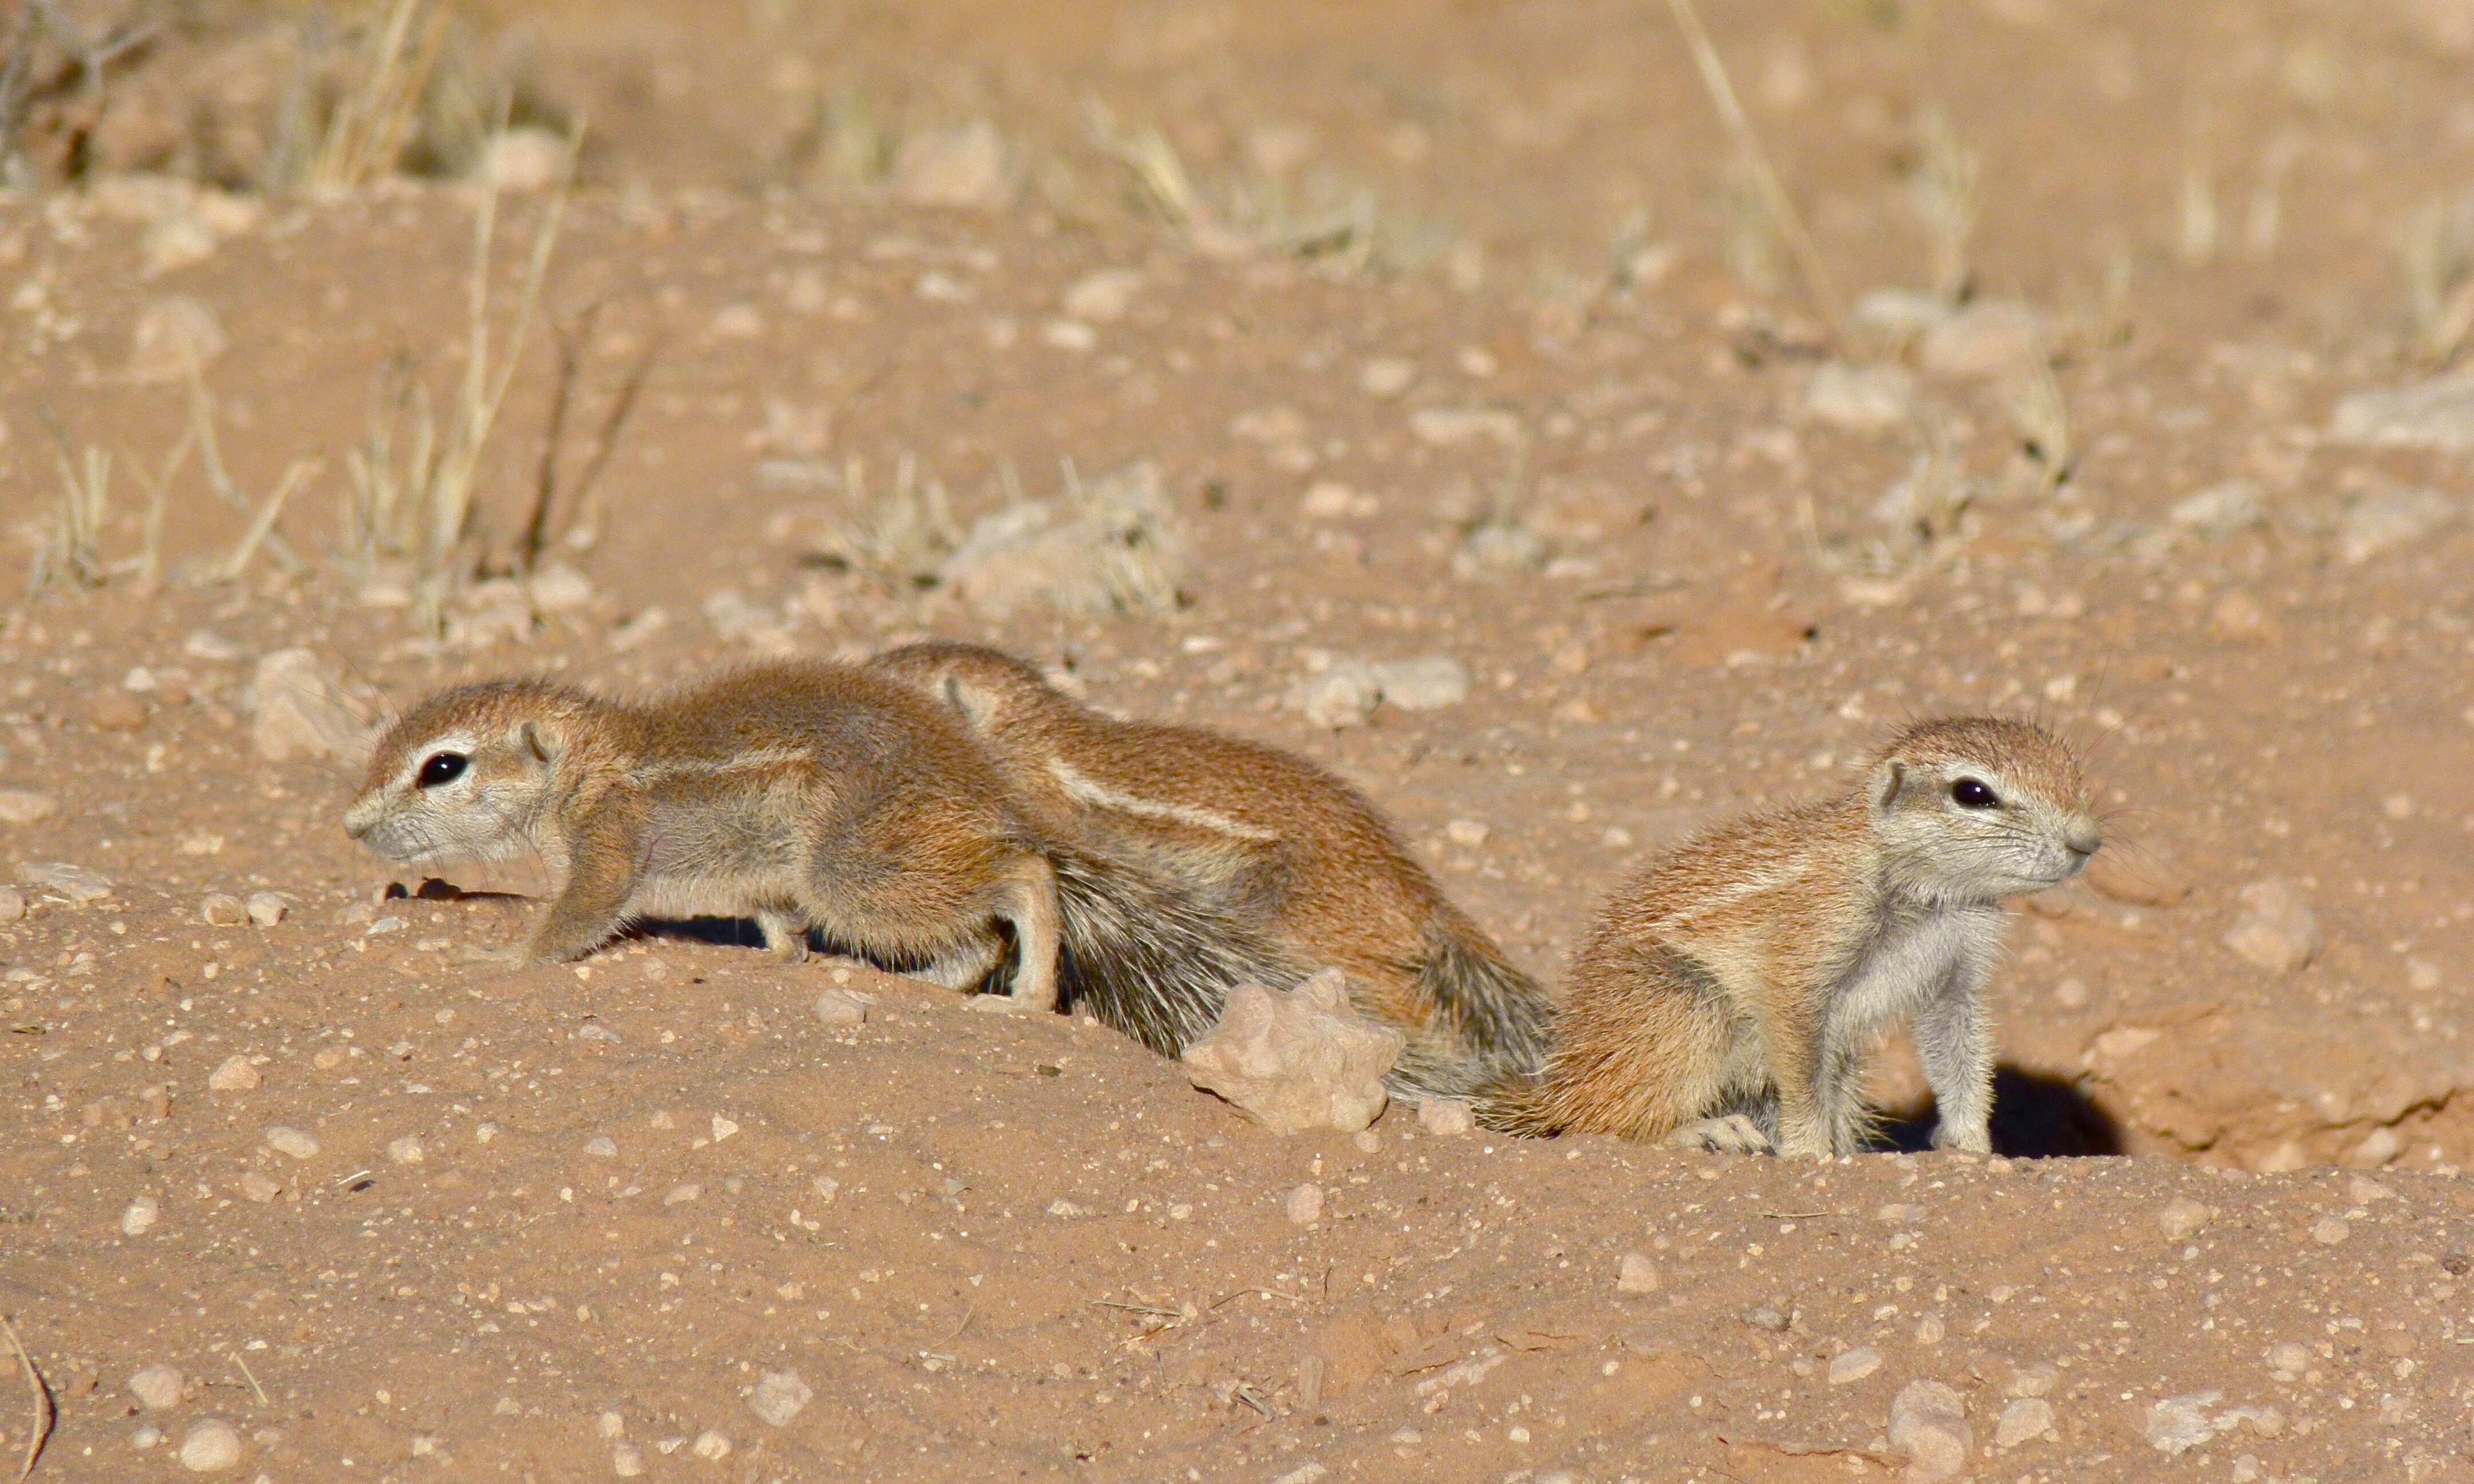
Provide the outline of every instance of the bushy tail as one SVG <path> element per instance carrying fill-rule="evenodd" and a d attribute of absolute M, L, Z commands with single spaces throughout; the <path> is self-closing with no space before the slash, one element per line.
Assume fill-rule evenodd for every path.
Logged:
<path fill-rule="evenodd" d="M 1472 925 L 1439 920 L 1430 925 L 1427 948 L 1414 974 L 1435 1011 L 1427 1025 L 1416 1029 L 1387 1082 L 1388 1089 L 1404 1099 L 1476 1097 L 1487 1089 L 1511 1084 L 1541 1070 L 1550 1053 L 1554 1007 L 1540 986 L 1504 960 Z"/>
<path fill-rule="evenodd" d="M 1258 925 L 1241 915 L 1208 906 L 1196 894 L 1141 867 L 1061 850 L 1051 850 L 1060 916 L 1060 997 L 1066 1009 L 1081 1011 L 1171 1058 L 1218 1022 L 1229 989 L 1248 982 L 1284 991 L 1302 981 L 1307 971 L 1275 946 Z"/>

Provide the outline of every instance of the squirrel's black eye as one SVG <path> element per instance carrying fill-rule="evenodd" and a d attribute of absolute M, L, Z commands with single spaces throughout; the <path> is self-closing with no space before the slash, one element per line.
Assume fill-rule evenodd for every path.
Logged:
<path fill-rule="evenodd" d="M 428 788 L 443 785 L 455 779 L 465 772 L 470 761 L 466 755 L 450 752 L 443 752 L 427 757 L 422 765 L 417 778 L 418 787 Z"/>
<path fill-rule="evenodd" d="M 1973 809 L 1989 809 L 1998 807 L 2001 801 L 1991 787 L 1979 780 L 1970 778 L 1959 779 L 1951 786 L 1952 799 L 1962 807 Z"/>

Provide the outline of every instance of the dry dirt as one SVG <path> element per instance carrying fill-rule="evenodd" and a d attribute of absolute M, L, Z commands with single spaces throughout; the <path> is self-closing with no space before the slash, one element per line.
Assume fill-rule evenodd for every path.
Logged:
<path fill-rule="evenodd" d="M 1828 313 L 1747 199 L 1665 8 L 1639 4 L 484 6 L 453 32 L 461 78 L 521 87 L 522 119 L 592 128 L 529 338 L 479 467 L 475 560 L 503 566 L 548 467 L 556 537 L 583 498 L 604 513 L 563 589 L 464 586 L 431 624 L 339 519 L 396 364 L 452 411 L 478 191 L 398 176 L 337 193 L 255 190 L 279 26 L 253 6 L 200 7 L 30 114 L 26 189 L 1 204 L 0 504 L 54 569 L 0 630 L 0 850 L 29 905 L 0 931 L 11 1123 L 0 1144 L 0 1304 L 59 1406 L 36 1478 L 170 1478 L 229 1423 L 240 1478 L 1783 1479 L 2432 1479 L 2474 1472 L 2474 1037 L 2473 403 L 2366 442 L 2345 397 L 2445 377 L 2474 318 L 2474 9 L 2443 1 L 2189 7 L 2008 0 L 1711 7 L 1715 36 L 1841 299 L 1926 281 L 1929 106 L 1980 159 L 1971 315 L 1922 341 Z M 2039 715 L 2083 748 L 2109 817 L 2108 874 L 2023 905 L 2000 978 L 2001 1159 L 1895 1151 L 1823 1165 L 1429 1133 L 1396 1106 L 1368 1135 L 1273 1138 L 1121 1037 L 1068 1017 L 1024 1024 L 858 964 L 776 965 L 733 927 L 643 935 L 570 969 L 507 973 L 469 955 L 521 935 L 529 903 L 396 881 L 340 832 L 350 760 L 263 756 L 248 686 L 259 656 L 304 647 L 373 700 L 520 670 L 643 688 L 761 652 L 858 656 L 929 633 L 995 642 L 1072 671 L 1094 702 L 1294 747 L 1361 784 L 1479 922 L 1551 981 L 1606 888 L 1699 824 L 1845 785 L 1849 762 L 1904 718 L 1965 708 Z M 1150 463 L 1191 560 L 1171 612 L 985 616 L 950 591 L 850 560 L 850 490 L 890 491 L 906 462 L 964 528 L 1007 502 Z M 217 454 L 251 505 L 308 460 L 271 541 L 227 578 L 251 516 L 213 495 L 197 443 L 166 485 L 159 582 L 140 570 L 148 487 L 192 421 L 177 347 L 201 311 Z M 1459 704 L 1318 727 L 1282 698 L 1326 663 L 1442 654 L 1473 678 Z M 2268 969 L 2226 944 L 2247 888 L 2275 877 L 2310 907 L 2307 963 Z M 490 355 L 503 357 L 545 194 L 499 201 Z M 1086 96 L 1192 181 L 1184 224 L 1091 138 Z M 92 569 L 65 571 L 59 511 L 92 454 L 110 467 Z M 1897 1144 L 1921 1149 L 1931 1113 L 1910 1054 L 1891 1045 L 1876 1078 Z M 209 923 L 207 894 L 281 896 L 274 925 Z M 0 1385 L 0 1459 L 21 1456 L 36 1411 Z M 863 1024 L 825 1026 L 810 1008 L 830 985 L 872 996 Z M 131 1377 L 157 1362 L 182 1374 L 146 1407 Z M 137 170 L 236 188 L 200 200 Z"/>

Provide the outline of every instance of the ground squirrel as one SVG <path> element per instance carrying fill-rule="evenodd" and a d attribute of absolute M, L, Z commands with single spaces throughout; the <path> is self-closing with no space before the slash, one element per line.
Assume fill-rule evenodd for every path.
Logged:
<path fill-rule="evenodd" d="M 1362 1014 L 1410 1034 L 1389 1084 L 1404 1096 L 1461 1096 L 1497 1077 L 1540 1066 L 1551 1003 L 1409 858 L 1379 813 L 1354 790 L 1308 761 L 1273 748 L 1189 727 L 1110 719 L 1063 694 L 1022 660 L 977 645 L 932 641 L 887 652 L 871 665 L 946 702 L 986 741 L 1016 793 L 1041 827 L 1113 858 L 1135 861 L 1190 888 L 1234 921 L 1262 922 L 1304 969 L 1336 965 L 1347 972 Z"/>
<path fill-rule="evenodd" d="M 1908 1017 L 1938 1112 L 1936 1146 L 1987 1151 L 1994 1042 L 1980 994 L 1998 954 L 2004 898 L 2051 887 L 2076 874 L 2101 844 L 2078 764 L 2061 741 L 2027 722 L 1966 717 L 1912 725 L 1874 755 L 1860 788 L 1831 802 L 1755 816 L 1692 839 L 1613 895 L 1578 957 L 1558 1018 L 1556 1046 L 1541 1076 L 1506 1080 L 1477 1100 L 1481 1122 L 1513 1133 L 1604 1132 L 1641 1141 L 1678 1134 L 1677 1142 L 1818 1157 L 1857 1151 L 1871 1128 L 1860 1095 L 1863 1058 L 1873 1041 Z"/>
<path fill-rule="evenodd" d="M 638 705 L 540 681 L 509 680 L 456 686 L 426 699 L 386 730 L 345 822 L 348 832 L 381 856 L 408 865 L 538 854 L 560 886 L 522 957 L 537 964 L 582 957 L 637 918 L 753 917 L 775 954 L 803 958 L 812 929 L 835 948 L 960 990 L 1005 984 L 1017 1008 L 1049 1010 L 1064 1000 L 1168 1050 L 1210 1024 L 1227 987 L 1290 970 L 1277 953 L 1199 908 L 1175 885 L 1047 839 L 1014 805 L 1004 778 L 952 710 L 877 673 L 814 661 L 751 667 Z"/>

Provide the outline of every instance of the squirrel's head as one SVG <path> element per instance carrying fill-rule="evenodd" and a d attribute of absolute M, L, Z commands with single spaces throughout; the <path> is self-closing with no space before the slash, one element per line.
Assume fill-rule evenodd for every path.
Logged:
<path fill-rule="evenodd" d="M 2078 873 L 2102 843 L 2099 825 L 2090 810 L 2088 789 L 2075 758 L 2060 740 L 2034 724 L 2001 718 L 1970 717 L 1927 721 L 1904 730 L 1876 754 L 1866 779 L 1866 805 L 1899 882 L 1909 891 L 1937 899 L 1988 901 L 2051 887 Z"/>
<path fill-rule="evenodd" d="M 508 680 L 455 686 L 425 699 L 388 729 L 372 756 L 362 788 L 344 817 L 347 832 L 380 856 L 405 865 L 508 858 L 532 847 L 530 828 L 539 818 L 541 802 L 594 703 L 577 692 L 538 681 Z"/>

